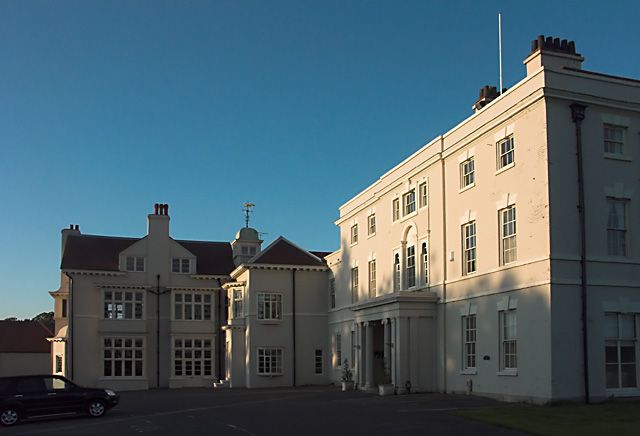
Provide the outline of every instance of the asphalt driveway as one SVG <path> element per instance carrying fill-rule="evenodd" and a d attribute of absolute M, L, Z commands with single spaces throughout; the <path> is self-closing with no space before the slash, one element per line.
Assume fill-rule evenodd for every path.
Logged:
<path fill-rule="evenodd" d="M 399 435 L 514 435 L 519 433 L 510 430 L 460 418 L 448 413 L 453 410 L 487 407 L 504 404 L 487 399 L 455 395 L 429 394 L 417 394 L 384 397 L 360 392 L 341 392 L 334 386 L 273 389 L 234 390 L 192 389 L 121 392 L 121 403 L 101 419 L 78 417 L 27 422 L 12 428 L 2 429 L 2 435 L 137 435 L 141 434 L 160 435 L 249 435 L 262 436 L 290 434 L 301 435 L 362 435 L 366 434 Z"/>

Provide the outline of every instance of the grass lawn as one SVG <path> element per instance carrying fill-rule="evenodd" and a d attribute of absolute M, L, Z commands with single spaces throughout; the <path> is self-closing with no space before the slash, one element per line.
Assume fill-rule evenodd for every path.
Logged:
<path fill-rule="evenodd" d="M 457 416 L 489 423 L 539 435 L 614 435 L 618 436 L 627 435 L 640 435 L 640 401 L 619 401 L 593 405 L 565 404 L 545 406 L 521 405 L 464 410 L 453 412 Z"/>

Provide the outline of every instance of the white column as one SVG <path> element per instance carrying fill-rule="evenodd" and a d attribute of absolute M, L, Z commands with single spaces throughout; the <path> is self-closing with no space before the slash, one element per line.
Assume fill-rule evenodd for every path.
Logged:
<path fill-rule="evenodd" d="M 396 317 L 389 319 L 390 329 L 390 353 L 391 351 L 390 360 L 390 368 L 392 384 L 396 385 L 396 381 L 397 375 L 396 376 L 397 358 L 397 350 L 395 345 L 396 341 L 397 334 Z"/>
<path fill-rule="evenodd" d="M 358 357 L 358 366 L 357 381 L 360 388 L 364 387 L 365 383 L 365 368 L 364 366 L 365 358 L 364 354 L 366 350 L 365 339 L 365 330 L 362 323 L 358 323 L 359 340 Z"/>
<path fill-rule="evenodd" d="M 391 372 L 391 325 L 388 319 L 385 319 L 382 321 L 384 330 L 384 364 L 385 376 L 388 374 L 390 378 Z"/>
<path fill-rule="evenodd" d="M 366 354 L 365 360 L 366 372 L 365 389 L 373 389 L 374 381 L 374 370 L 373 366 L 374 362 L 373 347 L 373 326 L 371 322 L 365 323 L 366 331 Z"/>

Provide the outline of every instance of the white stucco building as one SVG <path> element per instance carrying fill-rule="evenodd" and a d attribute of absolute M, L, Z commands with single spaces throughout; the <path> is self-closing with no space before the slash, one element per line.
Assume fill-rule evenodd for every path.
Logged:
<path fill-rule="evenodd" d="M 286 386 L 340 382 L 344 360 L 353 368 L 358 388 L 371 389 L 389 380 L 399 393 L 410 391 L 469 392 L 509 400 L 546 401 L 589 398 L 595 401 L 611 396 L 639 395 L 640 233 L 636 227 L 640 214 L 640 81 L 587 71 L 572 41 L 538 37 L 525 60 L 526 77 L 499 96 L 495 88 L 483 87 L 473 115 L 419 149 L 339 208 L 340 248 L 332 253 L 309 252 L 280 237 L 263 250 L 257 231 L 244 227 L 232 243 L 183 241 L 170 238 L 167 207 L 161 204 L 149 218 L 149 232 L 144 238 L 117 238 L 81 235 L 76 226 L 63 231 L 61 288 L 55 292 L 56 337 L 52 339 L 54 357 L 61 355 L 64 371 L 80 383 L 126 389 L 207 385 L 215 380 L 232 387 Z"/>
<path fill-rule="evenodd" d="M 640 215 L 640 157 L 638 153 L 640 125 L 640 81 L 582 70 L 583 57 L 576 53 L 573 41 L 538 37 L 525 61 L 527 76 L 501 95 L 487 87 L 483 89 L 472 116 L 427 144 L 339 208 L 340 249 L 326 258 L 335 278 L 335 296 L 329 312 L 329 329 L 334 355 L 347 356 L 355 365 L 357 382 L 365 388 L 374 387 L 383 379 L 385 366 L 398 390 L 460 392 L 471 388 L 475 393 L 510 400 L 546 401 L 584 398 L 586 389 L 593 401 L 612 395 L 638 395 L 638 322 L 640 311 L 640 233 L 633 227 Z M 335 362 L 332 380 L 340 380 L 339 362 Z"/>

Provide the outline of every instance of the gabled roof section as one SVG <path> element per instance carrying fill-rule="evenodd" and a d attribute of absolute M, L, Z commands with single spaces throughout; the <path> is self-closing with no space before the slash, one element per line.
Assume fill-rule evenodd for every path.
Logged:
<path fill-rule="evenodd" d="M 61 269 L 99 270 L 102 271 L 119 271 L 119 253 L 141 239 L 137 238 L 128 238 L 88 235 L 74 235 L 68 237 L 62 259 L 61 265 Z"/>
<path fill-rule="evenodd" d="M 228 275 L 235 267 L 230 243 L 224 242 L 189 241 L 181 240 L 177 240 L 177 242 L 190 252 L 196 256 L 197 260 L 196 264 L 197 274 L 206 275 Z"/>
<path fill-rule="evenodd" d="M 119 271 L 119 256 L 121 252 L 143 238 L 129 238 L 91 235 L 73 235 L 68 237 L 62 258 L 61 269 L 70 270 Z M 231 246 L 229 242 L 196 241 L 174 240 L 197 258 L 196 265 L 196 274 L 207 275 L 229 275 L 234 268 Z"/>
<path fill-rule="evenodd" d="M 41 323 L 37 321 L 0 321 L 0 353 L 50 353 L 50 344 L 46 339 L 54 334 Z"/>
<path fill-rule="evenodd" d="M 289 241 L 284 237 L 280 236 L 266 248 L 247 263 L 252 264 L 287 265 L 316 266 L 326 266 L 325 262 L 316 255 L 309 252 L 301 248 Z"/>

